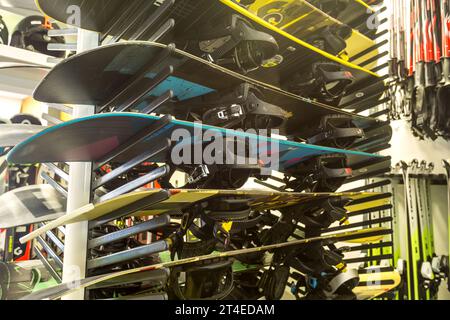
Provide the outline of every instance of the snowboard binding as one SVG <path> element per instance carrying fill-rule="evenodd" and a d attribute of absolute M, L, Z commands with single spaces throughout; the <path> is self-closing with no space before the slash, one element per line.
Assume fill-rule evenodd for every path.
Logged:
<path fill-rule="evenodd" d="M 364 138 L 365 136 L 364 130 L 358 127 L 350 116 L 342 115 L 329 115 L 322 118 L 319 125 L 318 125 L 314 136 L 311 137 L 306 141 L 310 144 L 346 149 L 350 149 L 356 141 Z"/>
<path fill-rule="evenodd" d="M 356 298 L 352 290 L 359 284 L 359 276 L 357 270 L 346 270 L 346 264 L 343 262 L 344 254 L 332 244 L 321 243 L 313 244 L 294 254 L 288 259 L 288 264 L 299 272 L 294 275 L 297 281 L 291 285 L 292 292 L 298 299 L 307 300 L 353 300 Z M 329 249 L 324 249 L 326 245 Z M 301 299 L 300 295 L 304 296 Z"/>
<path fill-rule="evenodd" d="M 316 61 L 311 67 L 308 73 L 300 72 L 295 73 L 291 79 L 285 83 L 285 87 L 289 88 L 289 90 L 297 94 L 317 99 L 322 102 L 333 104 L 339 104 L 340 100 L 345 94 L 347 87 L 352 84 L 355 80 L 351 72 L 343 69 L 343 67 L 335 62 L 323 61 Z M 311 38 L 307 41 L 319 49 L 334 55 L 344 54 L 347 46 L 345 39 L 351 35 L 351 28 L 347 27 L 338 28 L 337 30 L 333 30 L 329 27 L 325 27 L 317 36 Z"/>
<path fill-rule="evenodd" d="M 191 159 L 184 159 L 184 150 L 181 151 L 182 155 L 180 155 L 185 163 L 190 163 L 178 165 L 176 164 L 170 166 L 187 174 L 187 184 L 181 188 L 186 189 L 239 189 L 247 182 L 250 177 L 261 174 L 262 163 L 255 156 L 255 152 L 252 145 L 246 141 L 224 138 L 221 147 L 215 145 L 213 164 L 208 164 L 204 160 L 202 164 L 193 164 L 197 162 L 194 158 L 196 153 L 196 144 L 191 144 Z M 203 151 L 208 146 L 214 143 L 214 137 L 209 141 L 200 141 Z M 163 180 L 168 181 L 175 171 L 171 171 L 168 176 Z M 245 155 L 237 154 L 240 151 L 245 152 Z M 234 164 L 228 164 L 230 158 Z M 171 184 L 165 183 L 164 187 Z"/>
<path fill-rule="evenodd" d="M 283 215 L 287 215 L 294 220 L 300 222 L 309 230 L 317 230 L 329 228 L 334 223 L 339 222 L 341 226 L 346 223 L 348 220 L 347 210 L 344 208 L 350 203 L 350 199 L 346 198 L 333 198 L 325 201 L 319 200 L 315 203 L 310 202 L 305 204 L 296 206 L 283 210 Z"/>
<path fill-rule="evenodd" d="M 346 41 L 352 34 L 352 29 L 346 25 L 342 25 L 337 28 L 326 27 L 321 30 L 317 32 L 317 34 L 310 38 L 308 42 L 310 43 L 319 49 L 329 53 L 335 55 L 345 54 L 345 50 L 347 46 Z"/>
<path fill-rule="evenodd" d="M 314 192 L 334 192 L 341 187 L 346 179 L 352 176 L 352 170 L 348 165 L 348 157 L 341 155 L 325 155 L 323 156 L 317 157 L 305 162 L 301 163 L 288 171 L 288 175 L 285 179 L 286 185 L 286 189 L 291 189 L 297 192 L 307 191 Z"/>
<path fill-rule="evenodd" d="M 286 287 L 290 276 L 290 270 L 289 266 L 282 264 L 283 265 L 272 266 L 267 270 L 266 270 L 261 278 L 259 285 L 263 290 L 264 296 L 267 300 L 281 300 L 285 292 Z"/>
<path fill-rule="evenodd" d="M 354 77 L 349 71 L 345 71 L 340 65 L 332 62 L 317 62 L 312 65 L 311 71 L 305 77 L 305 73 L 296 73 L 292 78 L 287 85 L 290 91 L 297 94 L 317 99 L 322 102 L 335 105 L 339 103 L 340 99 L 344 96 L 346 88 L 354 82 Z"/>
<path fill-rule="evenodd" d="M 276 243 L 284 242 L 296 232 L 298 228 L 298 223 L 303 224 L 308 233 L 320 233 L 320 230 L 324 230 L 334 223 L 338 221 L 341 225 L 347 222 L 348 218 L 347 211 L 344 207 L 349 204 L 349 199 L 343 198 L 335 198 L 337 199 L 320 200 L 309 202 L 281 210 L 282 216 L 276 223 L 270 224 L 270 229 L 262 230 L 259 236 L 259 242 L 263 244 Z"/>
<path fill-rule="evenodd" d="M 249 199 L 232 197 L 220 197 L 218 198 L 201 204 L 201 208 L 196 215 L 189 227 L 189 233 L 196 239 L 200 240 L 198 249 L 207 254 L 211 253 L 216 245 L 226 248 L 232 247 L 244 247 L 253 241 L 263 227 L 271 224 L 273 220 L 269 213 L 262 213 L 252 210 L 249 205 Z M 189 251 L 195 250 L 197 243 L 190 243 Z M 259 260 L 260 256 L 249 257 L 253 264 L 254 259 Z M 184 247 L 180 255 L 186 258 Z M 200 219 L 202 224 L 198 224 L 196 219 Z"/>
<path fill-rule="evenodd" d="M 216 126 L 233 129 L 266 129 L 279 128 L 283 126 L 290 116 L 290 114 L 281 108 L 265 101 L 262 92 L 252 85 L 245 83 L 240 86 L 231 92 L 219 96 L 215 95 L 210 95 L 187 101 L 192 118 L 203 121 L 203 123 Z"/>
<path fill-rule="evenodd" d="M 238 15 L 234 14 L 221 18 L 218 22 L 216 18 L 209 21 L 210 27 L 205 28 L 206 32 L 202 32 L 198 38 L 199 41 L 198 46 L 203 55 L 206 59 L 219 65 L 236 69 L 246 73 L 256 70 L 263 65 L 265 61 L 274 57 L 278 51 L 278 45 L 275 39 L 271 35 L 255 30 L 251 23 Z"/>
<path fill-rule="evenodd" d="M 182 188 L 189 189 L 222 189 L 226 190 L 231 189 L 240 189 L 248 180 L 252 176 L 259 173 L 260 169 L 258 166 L 248 165 L 237 166 L 229 165 L 217 166 L 219 165 L 200 165 L 196 166 L 185 166 L 178 168 L 188 174 L 188 184 Z"/>
<path fill-rule="evenodd" d="M 223 300 L 230 294 L 234 287 L 234 280 L 232 266 L 232 259 L 219 259 L 208 261 L 198 263 L 174 268 L 171 273 L 169 281 L 169 298 L 181 300 Z M 184 281 L 181 281 L 181 274 L 184 274 Z"/>

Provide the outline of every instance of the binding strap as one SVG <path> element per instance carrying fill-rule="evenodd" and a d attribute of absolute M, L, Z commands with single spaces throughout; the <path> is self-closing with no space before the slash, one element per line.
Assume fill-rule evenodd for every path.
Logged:
<path fill-rule="evenodd" d="M 356 140 L 364 138 L 365 134 L 363 129 L 359 128 L 354 125 L 353 120 L 350 116 L 342 115 L 327 115 L 321 119 L 319 129 L 321 132 L 308 139 L 308 144 L 325 144 L 329 145 L 331 142 L 334 147 L 345 149 L 351 146 Z"/>

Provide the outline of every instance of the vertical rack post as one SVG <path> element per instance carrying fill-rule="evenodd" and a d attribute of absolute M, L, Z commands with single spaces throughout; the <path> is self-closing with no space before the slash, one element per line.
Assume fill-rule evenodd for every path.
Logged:
<path fill-rule="evenodd" d="M 88 222 L 81 222 L 74 224 L 68 225 L 66 229 L 63 274 L 63 283 L 69 283 L 86 277 L 87 246 L 88 238 Z M 68 190 L 67 212 L 69 213 L 81 207 L 90 203 L 91 199 L 92 167 L 91 163 L 70 163 Z M 99 34 L 94 32 L 78 29 L 77 53 L 79 53 L 99 46 Z M 77 118 L 90 116 L 95 113 L 95 106 L 75 106 L 73 109 L 73 117 Z M 85 293 L 83 289 L 65 296 L 64 295 L 63 300 L 84 300 Z M 65 143 L 63 142 L 54 142 L 57 143 Z"/>

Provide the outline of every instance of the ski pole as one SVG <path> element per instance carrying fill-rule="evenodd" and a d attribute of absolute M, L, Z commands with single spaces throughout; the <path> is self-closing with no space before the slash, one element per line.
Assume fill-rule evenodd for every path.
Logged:
<path fill-rule="evenodd" d="M 390 114 L 393 119 L 400 119 L 402 111 L 397 102 L 397 89 L 399 85 L 400 79 L 400 75 L 399 70 L 401 69 L 398 56 L 399 48 L 399 43 L 397 35 L 397 23 L 396 14 L 398 11 L 396 4 L 398 3 L 394 0 L 391 4 L 391 14 L 389 18 L 390 40 L 390 52 L 389 67 L 390 85 L 389 89 L 390 97 Z"/>
<path fill-rule="evenodd" d="M 435 0 L 426 0 L 426 7 L 422 9 L 422 19 L 423 45 L 425 68 L 425 87 L 427 88 L 436 86 L 435 67 L 434 69 L 435 57 L 434 47 L 435 45 L 434 40 L 433 17 L 434 16 L 432 3 Z"/>
<path fill-rule="evenodd" d="M 439 102 L 437 97 L 438 91 L 441 85 L 442 74 L 441 61 L 442 54 L 441 45 L 441 38 L 440 34 L 441 24 L 440 11 L 438 10 L 439 6 L 439 0 L 430 0 L 431 20 L 431 29 L 433 45 L 434 70 L 433 74 L 434 80 L 433 78 L 435 88 L 430 94 L 432 95 L 431 100 L 432 110 L 431 108 L 429 119 L 429 127 L 434 136 L 437 137 L 438 130 L 439 106 Z"/>
<path fill-rule="evenodd" d="M 448 135 L 450 122 L 450 108 L 448 104 L 450 100 L 450 23 L 449 0 L 440 0 L 441 21 L 442 51 L 441 65 L 442 71 L 442 78 L 437 91 L 437 129 L 441 135 Z"/>
<path fill-rule="evenodd" d="M 436 123 L 437 106 L 436 91 L 437 80 L 436 71 L 436 54 L 438 54 L 437 43 L 435 34 L 436 20 L 435 0 L 423 0 L 422 17 L 423 46 L 424 58 L 424 108 L 421 116 L 422 120 L 422 131 L 427 134 L 427 136 L 434 140 L 437 138 L 433 128 L 437 127 L 432 123 Z"/>
<path fill-rule="evenodd" d="M 404 115 L 407 117 L 411 117 L 414 103 L 413 94 L 414 94 L 415 80 L 414 74 L 415 72 L 415 47 L 414 43 L 415 39 L 414 25 L 415 21 L 414 19 L 415 9 L 415 1 L 413 0 L 411 1 L 406 1 L 406 5 L 405 9 L 408 14 L 405 19 L 405 25 L 408 21 L 408 27 L 407 46 L 407 62 L 408 74 L 406 82 L 406 98 L 407 102 L 405 105 Z"/>
<path fill-rule="evenodd" d="M 396 23 L 398 27 L 397 28 L 398 35 L 397 37 L 398 49 L 397 47 L 398 60 L 399 68 L 398 73 L 400 80 L 404 80 L 407 76 L 406 53 L 406 41 L 405 36 L 406 38 L 405 28 L 406 24 L 405 23 L 405 0 L 399 0 L 398 2 L 396 1 L 393 3 L 397 4 L 397 9 L 398 15 Z"/>
<path fill-rule="evenodd" d="M 425 95 L 425 51 L 424 53 L 425 44 L 423 30 L 424 15 L 423 14 L 424 9 L 421 4 L 421 0 L 414 0 L 414 30 L 415 40 L 414 44 L 415 50 L 415 83 L 413 99 L 414 98 L 412 123 L 413 133 L 419 136 L 423 137 L 423 129 L 425 121 L 426 106 Z"/>

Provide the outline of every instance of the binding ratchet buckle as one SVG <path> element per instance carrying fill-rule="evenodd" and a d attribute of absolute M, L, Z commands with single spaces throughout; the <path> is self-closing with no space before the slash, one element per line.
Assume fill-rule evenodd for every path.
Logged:
<path fill-rule="evenodd" d="M 195 167 L 193 171 L 189 177 L 187 179 L 189 184 L 194 184 L 199 182 L 204 179 L 209 178 L 207 177 L 211 174 L 210 173 L 208 166 L 204 165 L 200 165 L 196 167 Z"/>
<path fill-rule="evenodd" d="M 218 97 L 217 96 L 206 98 L 201 100 L 200 105 L 203 110 L 202 121 L 206 124 L 231 128 L 248 129 L 246 128 L 259 129 L 278 128 L 283 126 L 290 116 L 290 114 L 281 108 L 268 102 L 264 101 L 264 97 L 261 91 L 254 87 L 248 84 L 242 84 L 232 91 Z M 191 105 L 195 105 L 195 101 L 190 101 Z"/>
<path fill-rule="evenodd" d="M 232 122 L 236 120 L 241 120 L 244 115 L 244 110 L 242 105 L 236 104 L 231 104 L 231 105 L 220 107 L 214 108 L 204 114 L 204 119 L 205 123 L 208 123 L 212 125 L 224 124 Z"/>

